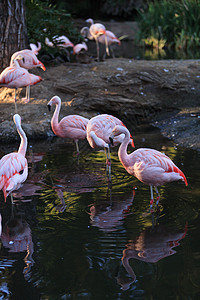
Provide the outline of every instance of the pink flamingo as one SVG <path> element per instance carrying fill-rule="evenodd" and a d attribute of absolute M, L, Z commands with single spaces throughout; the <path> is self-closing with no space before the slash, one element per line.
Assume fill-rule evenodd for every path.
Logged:
<path fill-rule="evenodd" d="M 17 59 L 12 60 L 11 65 L 5 69 L 3 71 L 0 75 L 0 86 L 10 88 L 15 88 L 15 111 L 17 114 L 17 110 L 16 89 L 36 84 L 42 80 L 42 78 L 33 74 L 31 74 L 25 69 L 19 66 L 19 60 L 23 60 L 23 56 L 20 55 L 15 58 Z"/>
<path fill-rule="evenodd" d="M 115 117 L 111 115 L 105 114 L 101 114 L 90 119 L 87 126 L 87 139 L 89 143 L 92 148 L 104 148 L 106 156 L 106 168 L 109 174 L 109 181 L 111 178 L 111 169 L 110 150 L 110 143 L 109 136 L 112 132 L 113 128 L 117 125 L 123 125 L 122 121 Z M 124 134 L 122 134 L 118 136 L 113 140 L 113 146 L 116 146 L 121 143 L 124 138 Z M 134 148 L 134 145 L 132 137 L 129 137 L 129 144 L 130 142 Z"/>
<path fill-rule="evenodd" d="M 5 200 L 5 202 L 8 195 L 11 194 L 11 200 L 13 204 L 13 201 L 12 192 L 20 188 L 23 182 L 27 179 L 28 173 L 28 167 L 27 160 L 25 157 L 26 152 L 27 148 L 27 139 L 26 135 L 21 126 L 21 117 L 17 114 L 16 113 L 13 117 L 14 122 L 16 126 L 19 136 L 20 134 L 21 142 L 18 151 L 19 152 L 13 152 L 2 157 L 0 161 L 0 190 L 3 190 Z"/>
<path fill-rule="evenodd" d="M 78 155 L 79 153 L 78 140 L 82 139 L 81 140 L 86 138 L 86 128 L 89 120 L 88 119 L 78 115 L 69 115 L 65 117 L 59 122 L 58 121 L 59 114 L 61 106 L 61 101 L 60 97 L 54 95 L 48 103 L 48 107 L 50 111 L 53 104 L 57 106 L 54 112 L 53 116 L 51 120 L 51 125 L 52 129 L 55 134 L 56 135 L 63 138 L 67 138 L 72 139 L 75 141 L 77 152 Z"/>
<path fill-rule="evenodd" d="M 73 48 L 73 52 L 74 56 L 76 54 L 78 54 L 83 51 L 87 51 L 88 49 L 88 48 L 85 42 L 81 42 L 83 43 L 76 44 Z"/>
<path fill-rule="evenodd" d="M 106 31 L 106 29 L 104 25 L 100 23 L 94 23 L 94 21 L 90 18 L 86 20 L 86 22 L 91 24 L 90 28 L 89 29 L 89 36 L 94 38 L 96 42 L 97 52 L 97 58 L 99 62 L 99 43 L 98 39 L 101 35 L 105 35 Z M 109 52 L 108 45 L 107 36 L 105 36 L 106 51 L 109 56 Z"/>
<path fill-rule="evenodd" d="M 38 54 L 41 49 L 41 43 L 39 42 L 37 42 L 37 45 L 32 43 L 29 44 L 31 45 L 29 45 L 32 51 L 35 55 L 39 55 Z"/>
<path fill-rule="evenodd" d="M 107 40 L 108 47 L 110 46 L 113 44 L 116 44 L 121 45 L 121 44 L 120 40 L 116 37 L 114 33 L 108 30 L 106 30 L 105 34 L 98 37 L 98 39 L 99 43 L 107 45 L 106 44 L 106 38 Z M 111 53 L 112 51 L 112 55 L 114 58 L 114 53 L 112 49 L 111 50 L 111 46 L 110 48 Z"/>
<path fill-rule="evenodd" d="M 38 67 L 42 68 L 45 72 L 46 69 L 43 63 L 41 61 L 40 62 L 36 56 L 41 48 L 41 44 L 39 42 L 38 44 L 38 48 L 36 45 L 32 44 L 29 45 L 35 45 L 33 46 L 32 46 L 33 48 L 34 49 L 34 46 L 36 47 L 35 50 L 32 50 L 26 49 L 19 51 L 14 53 L 11 57 L 10 65 L 12 65 L 13 61 L 17 59 L 17 57 L 21 56 L 23 58 L 18 61 L 19 62 L 19 66 L 27 70 L 29 70 Z M 30 85 L 27 85 L 26 91 L 26 95 L 24 99 L 27 102 L 29 102 L 30 98 Z M 35 51 L 36 53 L 33 52 Z"/>
<path fill-rule="evenodd" d="M 121 144 L 118 153 L 119 159 L 126 170 L 130 174 L 134 176 L 139 180 L 144 183 L 150 186 L 151 197 L 150 204 L 150 211 L 152 208 L 154 200 L 153 193 L 153 188 L 154 186 L 157 196 L 157 201 L 156 203 L 158 207 L 160 196 L 157 187 L 164 184 L 168 182 L 180 180 L 184 181 L 186 186 L 188 185 L 186 178 L 182 171 L 175 165 L 169 157 L 162 153 L 158 151 L 153 149 L 143 148 L 138 149 L 130 154 L 127 154 L 127 148 L 130 138 L 130 134 L 127 128 L 123 126 L 116 126 L 113 130 L 111 136 L 109 138 L 112 144 L 113 139 L 122 134 L 126 135 Z"/>
<path fill-rule="evenodd" d="M 52 41 L 50 41 L 46 36 L 45 40 L 45 44 L 50 47 L 54 48 L 56 46 L 59 48 L 63 48 L 66 54 L 69 61 L 70 61 L 70 54 L 68 50 L 66 49 L 70 47 L 72 47 L 73 49 L 74 45 L 66 36 L 62 35 L 63 36 L 53 36 Z"/>

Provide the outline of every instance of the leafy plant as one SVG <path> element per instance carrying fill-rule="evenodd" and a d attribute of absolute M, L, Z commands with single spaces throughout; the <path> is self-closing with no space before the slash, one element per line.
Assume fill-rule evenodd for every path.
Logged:
<path fill-rule="evenodd" d="M 138 10 L 139 16 L 139 25 L 140 31 L 138 36 L 138 40 L 146 39 L 152 37 L 158 40 L 158 41 L 162 39 L 166 41 L 165 46 L 169 48 L 180 49 L 187 49 L 200 46 L 200 0 L 164 0 L 160 1 L 156 0 L 152 3 L 149 3 L 148 9 L 146 11 L 142 10 Z"/>
<path fill-rule="evenodd" d="M 65 35 L 73 42 L 81 39 L 80 34 L 76 29 L 73 24 L 73 19 L 72 21 L 71 15 L 64 10 L 58 9 L 47 1 L 30 0 L 26 0 L 26 14 L 29 43 L 36 43 L 37 41 L 41 42 L 43 50 L 48 47 L 45 43 L 46 36 L 51 42 L 53 37 L 54 36 L 58 36 Z M 58 49 L 48 49 L 52 52 L 58 51 Z"/>

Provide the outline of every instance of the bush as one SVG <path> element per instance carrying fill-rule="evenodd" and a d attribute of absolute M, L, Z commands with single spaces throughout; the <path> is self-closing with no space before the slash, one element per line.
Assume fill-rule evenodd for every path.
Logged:
<path fill-rule="evenodd" d="M 157 39 L 158 41 L 163 40 L 165 41 L 165 46 L 169 48 L 178 49 L 188 49 L 200 46 L 200 0 L 155 0 L 154 3 L 149 3 L 148 9 L 146 11 L 138 10 L 139 16 L 139 29 L 140 29 L 138 38 L 141 42 L 144 39 Z"/>
<path fill-rule="evenodd" d="M 75 28 L 73 24 L 73 21 L 70 14 L 65 11 L 66 10 L 57 9 L 47 1 L 30 0 L 26 0 L 26 14 L 29 43 L 36 43 L 37 41 L 41 42 L 43 50 L 47 48 L 52 52 L 58 51 L 58 49 L 51 49 L 51 51 L 47 45 L 46 47 L 45 40 L 46 36 L 52 42 L 52 37 L 58 35 L 58 36 L 65 35 L 73 42 L 81 39 L 80 34 Z"/>

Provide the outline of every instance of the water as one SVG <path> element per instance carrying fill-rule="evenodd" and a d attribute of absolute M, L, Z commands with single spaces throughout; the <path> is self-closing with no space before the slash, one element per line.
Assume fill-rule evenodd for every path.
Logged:
<path fill-rule="evenodd" d="M 161 136 L 158 130 L 141 130 L 135 135 L 135 145 L 155 148 L 166 153 L 186 174 L 189 184 L 187 189 L 182 182 L 174 182 L 161 187 L 160 213 L 145 214 L 149 206 L 150 195 L 149 188 L 128 174 L 119 162 L 116 148 L 112 152 L 112 188 L 108 187 L 105 175 L 105 159 L 103 151 L 93 151 L 85 141 L 80 142 L 81 155 L 78 164 L 73 143 L 57 138 L 43 142 L 32 143 L 27 153 L 29 161 L 29 176 L 22 189 L 15 193 L 15 204 L 12 210 L 9 198 L 5 204 L 1 192 L 1 212 L 3 220 L 3 231 L 0 247 L 0 299 L 148 299 L 200 299 L 200 247 L 199 230 L 200 226 L 199 177 L 198 178 L 200 156 L 197 152 L 177 147 L 171 142 Z M 17 145 L 1 148 L 1 155 L 17 149 Z M 9 229 L 13 236 L 9 237 Z"/>

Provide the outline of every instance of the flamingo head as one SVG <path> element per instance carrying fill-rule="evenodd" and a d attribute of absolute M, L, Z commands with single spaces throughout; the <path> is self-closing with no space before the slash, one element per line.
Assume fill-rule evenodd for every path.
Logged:
<path fill-rule="evenodd" d="M 22 127 L 21 126 L 21 118 L 19 114 L 15 114 L 13 117 L 13 120 L 16 126 L 16 128 Z"/>
<path fill-rule="evenodd" d="M 119 125 L 115 126 L 109 138 L 110 142 L 110 143 L 113 147 L 114 143 L 114 137 L 119 136 L 121 136 L 118 138 L 120 138 L 119 140 L 121 143 L 124 138 L 124 134 L 126 136 L 129 136 L 130 141 L 128 142 L 133 146 L 131 147 L 135 147 L 134 144 L 132 136 L 131 136 L 129 131 L 123 123 L 121 124 L 123 125 Z"/>
<path fill-rule="evenodd" d="M 51 107 L 53 104 L 56 105 L 61 104 L 61 100 L 60 97 L 56 96 L 55 96 L 53 97 L 52 97 L 50 101 L 49 101 L 47 105 L 49 110 L 50 111 L 51 111 Z"/>

